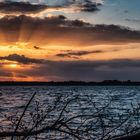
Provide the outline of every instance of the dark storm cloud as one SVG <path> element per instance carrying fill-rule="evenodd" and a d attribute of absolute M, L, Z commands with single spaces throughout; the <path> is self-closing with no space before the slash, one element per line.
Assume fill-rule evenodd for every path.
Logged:
<path fill-rule="evenodd" d="M 16 54 L 13 54 L 8 56 L 2 57 L 0 59 L 3 60 L 15 61 L 22 64 L 27 64 L 34 63 L 35 65 L 30 69 L 22 69 L 16 70 L 16 75 L 20 75 L 17 77 L 21 77 L 21 75 L 24 77 L 32 77 L 36 78 L 37 77 L 43 78 L 47 78 L 47 80 L 87 80 L 85 81 L 96 80 L 112 79 L 127 80 L 129 79 L 134 80 L 139 80 L 140 78 L 139 74 L 140 68 L 140 60 L 124 59 L 105 60 L 91 61 L 80 61 L 82 60 L 76 61 L 49 61 L 45 59 L 43 60 L 41 59 L 29 58 L 25 56 Z M 9 78 L 11 76 L 10 73 L 3 73 L 5 72 L 5 71 L 1 69 L 0 74 L 3 75 L 7 76 L 9 74 Z"/>
<path fill-rule="evenodd" d="M 16 13 L 20 13 L 24 14 L 29 13 L 36 13 L 44 10 L 48 8 L 48 9 L 50 8 L 55 10 L 59 8 L 59 9 L 64 8 L 69 8 L 69 6 L 74 6 L 74 5 L 81 11 L 93 12 L 99 10 L 98 6 L 102 4 L 100 4 L 95 2 L 93 2 L 89 0 L 85 0 L 83 1 L 72 1 L 70 2 L 68 1 L 63 4 L 62 2 L 62 4 L 58 4 L 56 3 L 52 5 L 50 5 L 46 3 L 43 4 L 37 3 L 36 4 L 28 2 L 23 2 L 19 1 L 21 2 L 11 1 L 1 1 L 0 4 L 0 12 L 3 13 L 7 14 Z"/>
<path fill-rule="evenodd" d="M 55 7 L 58 8 L 64 8 L 62 7 L 66 8 L 73 7 L 73 11 L 74 10 L 78 11 L 77 10 L 81 11 L 90 12 L 95 12 L 99 10 L 99 7 L 104 3 L 100 2 L 96 2 L 91 0 L 65 0 L 64 3 L 60 4 L 57 4 L 57 1 L 55 6 L 54 4 L 54 9 Z M 75 8 L 77 9 L 74 9 Z"/>
<path fill-rule="evenodd" d="M 56 61 L 47 61 L 39 66 L 33 68 L 33 69 L 26 71 L 26 70 L 21 72 L 25 75 L 36 77 L 43 77 L 48 79 L 46 80 L 84 80 L 88 81 L 93 80 L 115 79 L 124 80 L 132 79 L 133 80 L 139 80 L 140 78 L 139 74 L 140 66 L 140 60 L 120 59 L 116 60 L 102 61 L 60 61 L 62 62 Z"/>
<path fill-rule="evenodd" d="M 92 68 L 96 69 L 101 67 L 105 67 L 104 66 L 109 68 L 118 69 L 116 68 L 120 69 L 120 67 L 123 68 L 136 67 L 140 67 L 140 60 L 124 59 L 115 59 L 111 60 L 107 60 L 109 61 L 105 60 L 91 61 L 80 61 L 82 60 L 76 61 L 59 61 L 61 62 L 57 61 L 47 61 L 43 64 L 45 64 L 56 67 L 61 68 L 76 69 L 74 68 L 78 69 L 77 68 L 80 70 L 82 68 L 87 69 Z"/>
<path fill-rule="evenodd" d="M 90 51 L 72 51 L 68 50 L 67 52 L 63 53 L 59 53 L 55 56 L 62 57 L 71 57 L 69 58 L 74 57 L 76 57 L 90 54 L 94 54 L 95 52 L 95 54 L 99 53 L 103 53 L 105 51 L 100 50 Z"/>
<path fill-rule="evenodd" d="M 13 54 L 10 55 L 2 57 L 0 57 L 0 60 L 6 60 L 11 61 L 15 61 L 22 64 L 29 64 L 34 63 L 38 64 L 43 63 L 43 60 L 41 59 L 35 59 L 27 57 L 23 55 Z"/>
<path fill-rule="evenodd" d="M 40 43 L 40 47 L 43 44 L 68 45 L 72 46 L 76 45 L 85 46 L 101 44 L 118 44 L 135 43 L 139 43 L 140 41 L 140 31 L 138 31 L 123 27 L 116 25 L 92 25 L 86 22 L 79 20 L 69 20 L 65 17 L 63 16 L 51 17 L 47 17 L 43 19 L 24 16 L 17 16 L 19 17 L 11 16 L 7 16 L 1 19 L 0 20 L 0 30 L 1 34 L 0 35 L 5 36 L 7 40 L 5 41 L 10 42 L 16 42 L 18 41 L 21 30 L 22 29 L 24 29 L 21 40 L 22 42 L 26 42 L 31 36 L 33 37 L 29 40 L 35 44 Z M 0 39 L 1 43 L 2 41 L 2 37 Z M 38 40 L 42 40 L 39 43 Z"/>
<path fill-rule="evenodd" d="M 35 4 L 31 4 L 28 2 L 18 2 L 6 1 L 2 1 L 4 2 L 0 2 L 0 12 L 3 13 L 34 13 L 39 12 L 46 9 L 48 7 L 45 5 Z"/>

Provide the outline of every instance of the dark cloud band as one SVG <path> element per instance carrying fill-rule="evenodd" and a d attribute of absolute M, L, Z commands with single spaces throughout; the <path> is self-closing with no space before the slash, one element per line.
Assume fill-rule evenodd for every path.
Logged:
<path fill-rule="evenodd" d="M 57 81 L 64 80 L 73 80 L 92 81 L 108 79 L 129 80 L 127 79 L 135 80 L 139 80 L 140 78 L 139 74 L 140 66 L 140 60 L 120 59 L 117 60 L 101 61 L 68 61 L 70 62 L 64 61 L 58 62 L 50 61 L 46 62 L 46 64 L 39 66 L 41 67 L 36 67 L 36 69 L 24 72 L 27 74 L 25 75 L 36 77 L 46 77 L 46 79 L 51 80 Z"/>
<path fill-rule="evenodd" d="M 140 66 L 140 60 L 133 59 L 120 59 L 108 60 L 92 61 L 49 61 L 45 59 L 37 59 L 28 57 L 21 55 L 16 54 L 12 54 L 4 57 L 0 57 L 1 60 L 15 61 L 17 62 L 25 65 L 30 64 L 36 64 L 33 68 L 29 69 L 16 70 L 16 73 L 17 77 L 22 78 L 23 76 L 27 78 L 30 77 L 35 77 L 33 78 L 40 77 L 40 78 L 44 77 L 44 79 L 51 80 L 59 81 L 62 80 L 80 80 L 87 81 L 100 80 L 109 79 L 128 80 L 128 79 L 135 80 L 139 80 L 140 78 L 139 74 Z M 12 72 L 10 75 L 10 72 L 7 73 L 6 74 L 2 67 L 0 73 L 0 74 L 8 77 L 12 77 Z"/>
<path fill-rule="evenodd" d="M 13 61 L 23 64 L 33 64 L 31 63 L 39 64 L 43 63 L 43 60 L 41 59 L 37 59 L 29 58 L 23 55 L 13 54 L 3 57 L 0 57 L 0 60 L 4 60 Z"/>
<path fill-rule="evenodd" d="M 5 2 L 0 2 L 0 12 L 3 13 L 9 14 L 12 13 L 23 13 L 21 14 L 28 13 L 34 13 L 39 12 L 46 9 L 48 7 L 45 5 L 35 4 L 31 4 L 28 2 L 18 2 L 4 1 Z"/>
<path fill-rule="evenodd" d="M 6 37 L 7 39 L 7 43 L 16 42 L 18 41 L 21 30 L 21 29 L 25 29 L 23 31 L 21 41 L 26 43 L 31 36 L 33 37 L 29 40 L 34 44 L 35 47 L 38 43 L 38 40 L 42 40 L 39 42 L 40 46 L 45 44 L 48 45 L 60 45 L 77 46 L 75 45 L 81 46 L 85 46 L 103 44 L 120 44 L 135 43 L 139 43 L 140 41 L 140 31 L 133 30 L 119 26 L 115 25 L 92 25 L 83 21 L 79 20 L 68 20 L 66 17 L 62 16 L 43 18 L 45 19 L 22 16 L 17 16 L 19 17 L 11 16 L 7 16 L 1 19 L 0 20 L 0 35 Z M 2 43 L 3 41 L 1 36 L 0 40 Z"/>
<path fill-rule="evenodd" d="M 59 53 L 55 55 L 59 57 L 63 57 L 76 58 L 74 57 L 79 58 L 77 57 L 87 55 L 90 54 L 95 54 L 102 53 L 106 52 L 101 50 L 89 51 L 72 51 L 68 50 L 68 51 L 63 52 L 65 53 Z"/>
<path fill-rule="evenodd" d="M 59 5 L 56 3 L 52 5 L 46 4 L 48 3 L 42 4 L 38 3 L 34 4 L 29 2 L 24 2 L 8 1 L 4 1 L 0 2 L 0 12 L 3 13 L 7 14 L 16 13 L 24 14 L 33 13 L 37 13 L 50 8 L 55 10 L 59 8 L 60 9 L 64 8 L 68 8 L 72 6 L 75 7 L 80 11 L 84 11 L 91 12 L 97 11 L 99 10 L 98 6 L 102 4 L 100 4 L 95 2 L 93 2 L 89 0 L 84 0 L 86 1 L 78 1 L 80 2 L 75 1 L 71 2 L 67 1 L 66 2 Z"/>

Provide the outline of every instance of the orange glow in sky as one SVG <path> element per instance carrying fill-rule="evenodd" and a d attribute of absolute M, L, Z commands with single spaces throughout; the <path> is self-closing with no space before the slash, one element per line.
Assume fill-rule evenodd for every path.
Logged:
<path fill-rule="evenodd" d="M 30 2 L 31 9 L 13 6 L 6 9 L 0 10 L 0 80 L 11 79 L 23 81 L 49 81 L 77 80 L 85 80 L 90 81 L 95 80 L 114 79 L 135 80 L 140 79 L 136 74 L 140 69 L 140 31 L 138 30 L 139 18 L 129 19 L 131 16 L 126 20 L 124 15 L 124 19 L 115 13 L 113 14 L 114 9 L 113 8 L 113 3 L 98 0 L 101 9 L 97 11 L 84 11 L 90 9 L 81 9 L 83 5 L 75 4 L 69 4 L 69 10 L 62 4 L 58 9 L 55 4 L 54 7 L 46 8 L 39 11 L 37 10 L 40 6 L 35 10 L 34 7 Z M 124 3 L 119 0 L 122 5 L 121 10 L 126 11 L 126 7 L 123 7 Z M 128 22 L 127 26 L 123 25 Z M 135 25 L 131 23 L 135 21 Z M 111 21 L 110 17 L 114 18 Z M 107 5 L 111 8 L 109 9 L 106 5 Z M 130 14 L 126 12 L 123 14 Z M 95 9 L 96 5 L 93 9 Z"/>

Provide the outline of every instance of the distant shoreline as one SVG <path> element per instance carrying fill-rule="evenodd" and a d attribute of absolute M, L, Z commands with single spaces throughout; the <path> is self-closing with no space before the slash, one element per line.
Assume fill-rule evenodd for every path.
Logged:
<path fill-rule="evenodd" d="M 23 82 L 17 81 L 19 82 L 13 81 L 4 81 L 0 82 L 0 86 L 140 86 L 140 81 L 129 81 L 131 80 L 125 81 L 109 80 L 104 80 L 106 81 L 98 82 L 92 82 L 76 81 L 71 81 L 55 82 L 52 81 L 48 82 L 39 82 L 35 81 L 31 82 Z"/>

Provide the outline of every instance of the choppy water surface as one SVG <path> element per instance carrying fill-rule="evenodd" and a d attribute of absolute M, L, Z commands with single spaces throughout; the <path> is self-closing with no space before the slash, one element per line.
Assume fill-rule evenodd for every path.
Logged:
<path fill-rule="evenodd" d="M 86 113 L 90 113 L 90 109 L 91 111 L 93 107 L 94 108 L 91 104 L 85 103 L 84 100 L 88 98 L 92 99 L 92 102 L 95 102 L 97 106 L 104 106 L 110 102 L 109 108 L 110 112 L 111 115 L 114 116 L 119 113 L 120 114 L 126 113 L 126 110 L 131 109 L 138 106 L 140 102 L 140 86 L 51 86 L 47 87 L 43 86 L 34 87 L 22 86 L 19 86 L 15 87 L 0 87 L 0 118 L 1 128 L 3 124 L 6 128 L 7 122 L 5 119 L 5 115 L 9 116 L 15 113 L 22 112 L 26 103 L 27 103 L 31 96 L 34 92 L 37 92 L 36 98 L 39 102 L 47 105 L 49 103 L 58 95 L 62 95 L 71 98 L 79 96 L 82 99 L 84 99 L 80 106 L 83 110 L 84 111 L 82 112 L 87 111 Z M 76 109 L 74 105 L 71 105 L 71 109 L 73 113 L 78 114 L 80 109 L 78 111 L 78 106 Z M 135 117 L 130 121 L 134 121 L 132 122 L 135 123 Z"/>

